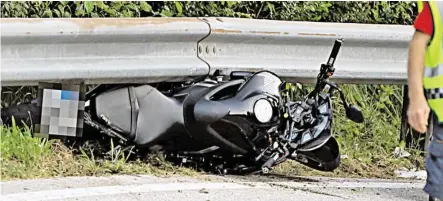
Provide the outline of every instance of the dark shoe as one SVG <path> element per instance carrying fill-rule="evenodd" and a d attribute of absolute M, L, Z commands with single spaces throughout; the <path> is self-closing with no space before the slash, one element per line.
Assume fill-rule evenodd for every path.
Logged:
<path fill-rule="evenodd" d="M 10 107 L 1 109 L 1 122 L 6 126 L 11 126 L 12 124 L 12 116 L 14 116 L 14 118 L 18 127 L 22 127 L 23 126 L 23 122 L 29 127 L 37 122 L 37 116 L 39 112 L 38 107 L 36 103 L 25 103 L 23 104 L 10 106 Z"/>

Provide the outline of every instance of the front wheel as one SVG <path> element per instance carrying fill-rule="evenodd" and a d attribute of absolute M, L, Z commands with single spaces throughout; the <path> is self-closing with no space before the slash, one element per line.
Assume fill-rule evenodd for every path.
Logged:
<path fill-rule="evenodd" d="M 335 138 L 331 137 L 324 145 L 317 149 L 311 151 L 305 152 L 299 152 L 295 160 L 302 164 L 314 169 L 321 171 L 332 171 L 336 169 L 340 164 L 341 158 L 338 144 Z"/>

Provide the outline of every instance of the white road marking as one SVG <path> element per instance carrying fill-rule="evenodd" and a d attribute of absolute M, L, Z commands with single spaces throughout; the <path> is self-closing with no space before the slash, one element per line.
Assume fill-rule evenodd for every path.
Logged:
<path fill-rule="evenodd" d="M 43 190 L 31 192 L 27 192 L 13 193 L 0 196 L 0 200 L 5 201 L 34 200 L 32 201 L 43 200 L 49 200 L 75 198 L 93 196 L 104 196 L 133 193 L 162 192 L 185 190 L 197 190 L 206 189 L 210 190 L 239 189 L 258 189 L 275 188 L 271 184 L 295 188 L 348 188 L 400 188 L 405 189 L 418 188 L 422 188 L 424 184 L 413 182 L 408 183 L 398 182 L 350 182 L 346 181 L 342 182 L 326 181 L 328 182 L 244 182 L 232 183 L 224 182 L 216 183 L 212 182 L 190 183 L 153 183 L 134 185 L 110 186 L 89 187 L 83 188 L 68 188 L 53 190 Z"/>
<path fill-rule="evenodd" d="M 111 195 L 131 193 L 141 193 L 161 191 L 195 190 L 206 189 L 215 189 L 219 190 L 228 189 L 237 189 L 254 188 L 250 186 L 232 183 L 168 183 L 164 184 L 149 184 L 135 185 L 113 186 L 92 187 L 86 188 L 78 188 L 40 191 L 24 193 L 15 193 L 1 196 L 0 200 L 5 201 L 34 200 L 47 200 L 62 199 L 82 197 L 91 196 L 98 196 Z M 262 186 L 265 188 L 272 188 L 269 186 Z"/>
<path fill-rule="evenodd" d="M 273 183 L 279 185 L 283 185 L 291 187 L 300 188 L 355 188 L 368 188 L 391 189 L 403 189 L 422 188 L 424 187 L 424 183 L 406 183 L 398 182 L 394 183 L 388 182 L 329 182 L 321 183 L 323 182 L 315 183 L 309 183 L 287 182 L 270 182 L 268 183 Z"/>

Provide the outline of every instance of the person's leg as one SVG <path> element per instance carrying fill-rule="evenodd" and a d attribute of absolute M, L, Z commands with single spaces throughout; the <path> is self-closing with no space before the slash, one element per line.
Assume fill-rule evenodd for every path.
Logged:
<path fill-rule="evenodd" d="M 435 116 L 433 116 L 434 121 L 433 134 L 432 140 L 429 146 L 428 153 L 426 159 L 426 163 L 427 179 L 426 184 L 424 188 L 424 191 L 429 194 L 430 197 L 439 199 L 443 201 L 443 125 L 438 123 Z"/>

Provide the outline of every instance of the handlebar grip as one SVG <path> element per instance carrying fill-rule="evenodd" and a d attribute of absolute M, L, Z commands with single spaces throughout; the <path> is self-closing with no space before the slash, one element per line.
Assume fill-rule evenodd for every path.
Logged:
<path fill-rule="evenodd" d="M 335 61 L 340 49 L 343 42 L 343 40 L 341 39 L 339 39 L 335 41 L 334 45 L 329 58 L 327 63 L 329 64 L 327 65 L 333 66 L 335 62 Z"/>

